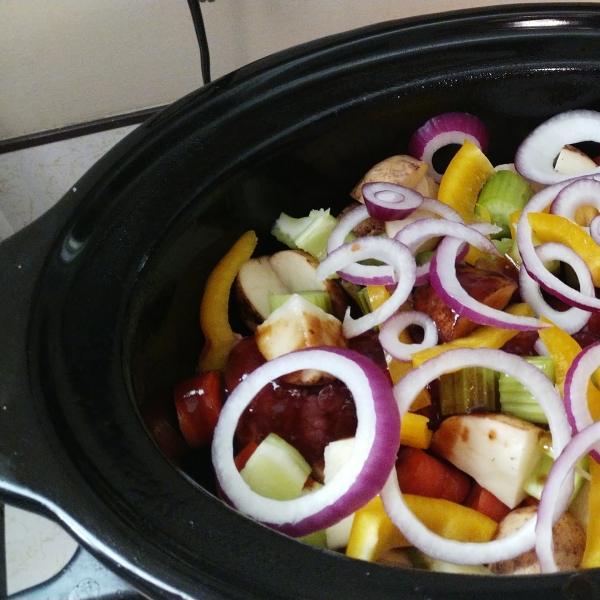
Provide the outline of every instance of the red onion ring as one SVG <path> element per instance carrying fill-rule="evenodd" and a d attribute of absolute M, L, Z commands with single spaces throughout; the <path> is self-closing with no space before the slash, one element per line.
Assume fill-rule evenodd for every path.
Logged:
<path fill-rule="evenodd" d="M 595 422 L 576 434 L 557 457 L 554 462 L 543 487 L 537 516 L 536 533 L 536 552 L 542 573 L 552 573 L 558 570 L 554 556 L 553 543 L 553 526 L 566 509 L 573 489 L 573 480 L 574 470 L 578 461 L 600 443 L 600 422 Z"/>
<path fill-rule="evenodd" d="M 447 204 L 436 199 L 424 197 L 423 203 L 420 209 L 428 211 L 450 221 L 456 221 L 461 223 L 465 223 L 464 219 L 460 216 L 461 215 Z"/>
<path fill-rule="evenodd" d="M 529 134 L 521 144 L 517 150 L 514 163 L 517 171 L 523 176 L 538 183 L 551 184 L 573 179 L 573 175 L 564 175 L 555 171 L 554 162 L 564 145 L 585 141 L 600 141 L 600 113 L 589 110 L 574 110 L 561 113 L 551 118 L 540 125 Z M 600 173 L 600 166 L 581 174 L 586 175 Z"/>
<path fill-rule="evenodd" d="M 557 311 L 546 302 L 540 290 L 540 286 L 528 273 L 526 269 L 519 269 L 519 288 L 522 299 L 530 305 L 537 314 L 546 317 L 556 325 L 571 335 L 578 331 L 587 324 L 592 313 L 573 306 L 565 311 Z M 595 289 L 590 272 L 586 264 L 580 256 L 570 248 L 562 244 L 550 242 L 542 244 L 535 248 L 541 261 L 559 260 L 568 264 L 572 267 L 578 277 L 580 292 L 595 298 Z"/>
<path fill-rule="evenodd" d="M 407 361 L 411 360 L 412 354 L 418 351 L 437 345 L 438 339 L 438 332 L 434 321 L 425 313 L 417 311 L 404 311 L 396 314 L 391 317 L 382 324 L 379 335 L 379 340 L 384 350 L 393 358 L 400 361 Z M 399 334 L 411 325 L 416 325 L 422 328 L 424 332 L 424 336 L 422 342 L 409 344 L 404 343 L 399 340 Z"/>
<path fill-rule="evenodd" d="M 447 237 L 439 245 L 431 262 L 430 282 L 442 301 L 460 315 L 482 325 L 488 325 L 503 329 L 513 329 L 518 331 L 537 330 L 548 326 L 536 318 L 512 315 L 501 310 L 492 308 L 476 300 L 466 292 L 460 284 L 456 274 L 456 257 L 463 242 L 457 238 Z M 490 246 L 495 249 L 493 243 L 473 229 L 473 233 L 479 235 L 480 239 L 475 237 L 466 241 L 480 249 L 490 253 Z"/>
<path fill-rule="evenodd" d="M 562 216 L 574 222 L 575 220 L 576 211 L 583 206 L 592 206 L 600 211 L 600 181 L 589 178 L 578 178 L 564 187 L 558 194 L 550 206 L 550 213 Z"/>
<path fill-rule="evenodd" d="M 600 215 L 596 215 L 591 221 L 589 227 L 589 231 L 590 235 L 596 244 L 600 244 Z"/>
<path fill-rule="evenodd" d="M 359 238 L 336 249 L 323 260 L 319 265 L 316 272 L 317 277 L 323 280 L 330 275 L 336 272 L 345 272 L 348 266 L 361 260 L 376 259 L 390 265 L 397 276 L 398 282 L 391 296 L 375 310 L 357 319 L 353 319 L 350 315 L 350 309 L 347 310 L 343 323 L 343 331 L 346 338 L 351 338 L 359 335 L 382 323 L 394 314 L 407 299 L 410 295 L 416 279 L 416 266 L 414 258 L 406 246 L 395 240 L 385 237 L 373 237 Z"/>
<path fill-rule="evenodd" d="M 393 269 L 388 265 L 362 265 L 354 262 L 338 272 L 338 275 L 350 282 L 360 285 L 395 285 L 396 281 L 394 277 Z M 361 204 L 348 212 L 342 217 L 332 231 L 328 240 L 327 249 L 327 253 L 330 254 L 345 243 L 345 239 L 357 225 L 369 217 L 368 211 L 366 206 Z"/>
<path fill-rule="evenodd" d="M 600 364 L 600 341 L 585 348 L 576 356 L 566 373 L 564 385 L 564 395 L 565 407 L 570 424 L 574 433 L 580 432 L 594 422 L 589 410 L 587 396 L 588 385 L 592 376 Z M 600 445 L 589 453 L 596 461 L 600 463 Z"/>
<path fill-rule="evenodd" d="M 212 447 L 213 463 L 221 488 L 236 508 L 247 515 L 284 533 L 298 537 L 329 527 L 363 506 L 379 492 L 395 462 L 399 444 L 400 421 L 391 386 L 385 375 L 373 361 L 354 351 L 329 347 L 295 351 L 269 361 L 248 375 L 234 390 L 223 407 L 215 432 Z M 288 501 L 273 500 L 259 495 L 248 486 L 236 468 L 234 461 L 233 437 L 240 417 L 253 398 L 265 385 L 281 376 L 297 370 L 314 368 L 327 371 L 342 380 L 352 393 L 356 407 L 358 422 L 353 448 L 350 458 L 330 481 L 316 492 Z"/>
<path fill-rule="evenodd" d="M 541 212 L 548 207 L 560 191 L 573 181 L 569 181 L 552 185 L 542 190 L 532 197 L 523 210 L 517 225 L 517 241 L 518 249 L 522 259 L 523 265 L 527 270 L 529 275 L 545 290 L 568 304 L 585 310 L 600 311 L 600 299 L 590 297 L 570 287 L 547 270 L 537 254 L 532 239 L 532 229 L 527 216 L 529 212 Z"/>
<path fill-rule="evenodd" d="M 403 243 L 415 254 L 424 243 L 433 238 L 441 236 L 450 236 L 464 240 L 471 239 L 474 228 L 484 235 L 488 233 L 495 233 L 500 229 L 493 225 L 480 223 L 469 225 L 460 222 L 435 218 L 418 220 L 409 224 L 397 233 L 393 238 Z M 431 259 L 425 263 L 417 267 L 415 286 L 422 285 L 428 281 L 431 267 Z M 466 246 L 463 252 L 458 252 L 456 260 L 460 262 L 468 250 Z M 496 255 L 500 254 L 492 243 L 489 251 Z"/>
<path fill-rule="evenodd" d="M 432 160 L 435 153 L 441 148 L 450 144 L 462 145 L 465 140 L 469 140 L 485 153 L 487 149 L 489 136 L 486 128 L 482 121 L 476 117 L 467 113 L 455 112 L 449 112 L 432 117 L 417 130 L 410 139 L 408 147 L 409 154 L 430 165 L 429 174 L 438 184 L 443 176 L 433 168 Z"/>
<path fill-rule="evenodd" d="M 418 192 L 412 189 L 394 183 L 378 182 L 367 182 L 362 187 L 362 196 L 369 215 L 374 218 L 380 221 L 387 221 L 403 219 L 409 215 L 422 205 L 423 201 L 423 196 Z"/>
<path fill-rule="evenodd" d="M 433 380 L 445 373 L 472 366 L 485 367 L 511 375 L 533 393 L 547 416 L 555 450 L 559 454 L 571 439 L 571 432 L 561 397 L 553 384 L 547 376 L 520 356 L 489 348 L 460 348 L 447 351 L 425 362 L 419 367 L 406 374 L 393 388 L 401 418 L 405 415 L 419 392 Z M 410 510 L 403 499 L 394 469 L 380 493 L 386 512 L 410 543 L 432 558 L 458 564 L 485 564 L 510 559 L 530 550 L 535 545 L 535 519 L 530 520 L 518 530 L 505 538 L 483 543 L 467 543 L 446 539 L 430 531 Z M 561 489 L 559 501 L 568 501 L 565 491 Z"/>

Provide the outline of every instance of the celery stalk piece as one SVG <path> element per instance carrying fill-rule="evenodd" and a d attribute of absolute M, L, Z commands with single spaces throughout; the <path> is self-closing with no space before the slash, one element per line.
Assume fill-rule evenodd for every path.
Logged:
<path fill-rule="evenodd" d="M 337 219 L 330 214 L 329 209 L 311 210 L 307 217 L 295 218 L 283 213 L 275 222 L 270 232 L 281 242 L 293 249 L 301 249 L 307 252 L 320 261 L 327 255 L 327 243 L 331 232 L 337 223 Z"/>
<path fill-rule="evenodd" d="M 295 292 L 299 295 L 327 313 L 331 315 L 333 311 L 331 297 L 327 291 L 317 290 L 309 290 L 305 291 Z M 272 292 L 269 292 L 268 299 L 270 314 L 286 302 L 295 294 L 280 294 Z"/>
<path fill-rule="evenodd" d="M 528 181 L 518 173 L 508 170 L 500 170 L 485 183 L 480 192 L 476 207 L 481 207 L 487 211 L 493 224 L 502 227 L 502 231 L 492 237 L 500 239 L 510 237 L 509 215 L 522 209 L 532 196 L 532 190 Z"/>
<path fill-rule="evenodd" d="M 261 442 L 245 465 L 240 474 L 253 491 L 263 496 L 278 500 L 289 500 L 298 498 L 301 494 L 306 481 L 311 471 L 311 467 L 296 449 L 281 438 L 275 434 L 271 433 Z"/>
<path fill-rule="evenodd" d="M 539 500 L 550 470 L 554 463 L 554 459 L 548 454 L 544 453 L 536 469 L 531 474 L 524 483 L 524 490 L 531 496 Z M 578 462 L 574 478 L 574 487 L 570 502 L 572 502 L 581 490 L 587 479 L 585 474 L 588 472 L 588 456 L 586 455 Z"/>
<path fill-rule="evenodd" d="M 505 374 L 501 374 L 498 381 L 499 399 L 502 412 L 508 413 L 533 423 L 548 424 L 547 418 L 533 394 L 517 380 Z M 536 366 L 550 378 L 555 383 L 555 374 L 554 363 L 552 357 L 542 356 L 534 356 L 532 357 L 524 357 L 527 361 Z"/>
<path fill-rule="evenodd" d="M 275 222 L 271 232 L 277 240 L 292 249 L 298 249 L 298 247 L 294 240 L 305 229 L 309 226 L 312 220 L 309 216 L 298 218 L 294 218 L 282 212 L 280 216 Z"/>
<path fill-rule="evenodd" d="M 493 370 L 481 367 L 470 367 L 454 372 L 443 375 L 440 379 L 439 391 L 441 414 L 445 416 L 455 414 L 464 414 L 476 409 L 482 409 L 492 412 L 498 411 L 497 398 L 497 373 Z"/>
<path fill-rule="evenodd" d="M 356 294 L 355 299 L 361 311 L 364 315 L 368 314 L 372 312 L 372 308 L 370 302 L 368 291 L 367 287 L 362 287 Z"/>
<path fill-rule="evenodd" d="M 320 530 L 299 538 L 297 539 L 300 541 L 316 547 L 324 549 L 328 547 L 327 544 L 327 538 L 325 530 Z"/>

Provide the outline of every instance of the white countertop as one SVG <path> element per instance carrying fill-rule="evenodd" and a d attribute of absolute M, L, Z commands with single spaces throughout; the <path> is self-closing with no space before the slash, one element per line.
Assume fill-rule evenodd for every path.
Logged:
<path fill-rule="evenodd" d="M 56 142 L 0 155 L 0 240 L 4 239 L 41 215 L 62 197 L 93 164 L 115 144 L 137 126 L 134 125 Z M 63 569 L 72 559 L 78 547 L 77 543 L 54 522 L 6 504 L 4 513 L 5 527 L 7 593 L 11 595 L 47 580 Z"/>

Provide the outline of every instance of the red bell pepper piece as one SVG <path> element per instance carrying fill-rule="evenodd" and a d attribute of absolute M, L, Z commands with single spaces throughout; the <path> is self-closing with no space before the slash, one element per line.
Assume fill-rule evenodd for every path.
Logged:
<path fill-rule="evenodd" d="M 443 461 L 420 449 L 402 446 L 400 450 L 396 466 L 399 485 L 403 493 L 434 498 L 446 499 L 461 505 L 467 497 L 471 487 L 471 478 L 463 472 L 449 463 Z"/>
<path fill-rule="evenodd" d="M 472 488 L 464 504 L 464 505 L 477 511 L 487 516 L 497 522 L 500 522 L 512 510 L 502 502 L 493 494 L 476 482 Z"/>
<path fill-rule="evenodd" d="M 254 441 L 250 441 L 235 457 L 234 460 L 237 470 L 241 472 L 245 466 L 247 462 L 254 452 L 258 446 L 258 443 Z"/>
<path fill-rule="evenodd" d="M 177 385 L 174 390 L 174 400 L 181 433 L 189 446 L 195 449 L 208 445 L 212 440 L 214 432 L 225 398 L 223 376 L 220 371 L 212 370 L 195 376 Z"/>

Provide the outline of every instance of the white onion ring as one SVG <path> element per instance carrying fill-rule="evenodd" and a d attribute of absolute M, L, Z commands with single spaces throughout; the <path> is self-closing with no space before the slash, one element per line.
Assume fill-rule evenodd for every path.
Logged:
<path fill-rule="evenodd" d="M 393 238 L 404 243 L 414 255 L 422 245 L 430 239 L 442 236 L 451 236 L 466 241 L 473 238 L 473 229 L 483 234 L 496 233 L 500 229 L 492 224 L 480 223 L 469 225 L 455 221 L 435 218 L 426 218 L 409 224 L 398 232 Z M 418 266 L 415 285 L 422 285 L 428 281 L 431 267 L 431 259 L 425 263 Z M 499 252 L 492 243 L 488 251 L 499 256 Z M 460 262 L 464 256 L 459 251 L 455 261 Z"/>
<path fill-rule="evenodd" d="M 548 326 L 536 318 L 514 315 L 488 306 L 476 300 L 466 292 L 459 282 L 456 272 L 456 257 L 463 241 L 447 236 L 439 245 L 433 257 L 431 266 L 430 279 L 431 284 L 443 302 L 451 308 L 458 314 L 482 325 L 488 325 L 503 329 L 513 329 L 518 331 L 537 330 Z M 480 234 L 481 240 L 475 239 L 468 242 L 482 250 L 490 252 L 489 246 L 496 248 L 491 241 Z"/>
<path fill-rule="evenodd" d="M 531 277 L 547 291 L 568 304 L 585 310 L 600 311 L 600 299 L 590 297 L 570 287 L 547 270 L 537 254 L 532 239 L 532 229 L 527 216 L 529 212 L 541 212 L 548 207 L 562 189 L 573 182 L 569 181 L 560 183 L 548 187 L 535 194 L 524 208 L 517 224 L 517 244 L 524 266 Z"/>
<path fill-rule="evenodd" d="M 369 216 L 383 222 L 395 220 L 400 220 L 408 216 L 423 204 L 423 196 L 418 192 L 413 189 L 402 186 L 397 184 L 385 182 L 367 182 L 362 186 L 361 190 L 365 206 L 366 206 Z"/>
<path fill-rule="evenodd" d="M 433 155 L 441 148 L 450 144 L 462 145 L 465 140 L 469 140 L 485 153 L 487 149 L 489 137 L 486 127 L 480 119 L 467 113 L 451 112 L 434 116 L 425 123 L 414 133 L 409 142 L 408 149 L 409 154 L 431 165 L 428 173 L 437 183 L 441 181 L 442 175 L 435 170 L 432 163 Z"/>
<path fill-rule="evenodd" d="M 590 235 L 596 244 L 600 245 L 600 215 L 596 215 L 591 221 L 589 227 L 589 231 Z"/>
<path fill-rule="evenodd" d="M 587 324 L 592 313 L 576 307 L 572 307 L 564 311 L 555 310 L 546 301 L 540 291 L 540 286 L 528 273 L 526 269 L 519 269 L 519 288 L 522 299 L 530 305 L 536 313 L 547 318 L 569 334 L 575 333 Z M 551 242 L 542 244 L 535 248 L 541 261 L 559 260 L 568 264 L 572 267 L 578 277 L 580 292 L 595 298 L 595 289 L 590 272 L 586 264 L 580 256 L 570 248 L 561 244 Z"/>
<path fill-rule="evenodd" d="M 590 379 L 600 364 L 600 342 L 596 342 L 582 350 L 575 358 L 567 371 L 563 389 L 566 413 L 574 433 L 581 431 L 594 422 L 589 410 L 587 398 L 587 390 Z M 596 461 L 600 463 L 600 446 L 589 452 Z"/>
<path fill-rule="evenodd" d="M 438 332 L 435 322 L 425 313 L 418 311 L 404 311 L 396 314 L 391 317 L 382 324 L 379 335 L 379 340 L 384 350 L 393 358 L 400 361 L 407 361 L 411 360 L 412 354 L 418 351 L 435 346 L 438 341 Z M 423 328 L 424 336 L 421 343 L 413 343 L 409 344 L 399 341 L 399 334 L 411 325 L 416 325 Z"/>
<path fill-rule="evenodd" d="M 377 259 L 391 266 L 398 282 L 391 296 L 377 309 L 357 319 L 353 319 L 348 308 L 343 322 L 343 331 L 346 338 L 351 338 L 359 335 L 382 323 L 394 314 L 407 299 L 410 295 L 416 279 L 416 266 L 414 258 L 407 247 L 394 239 L 374 236 L 359 238 L 336 249 L 323 260 L 317 268 L 316 274 L 318 278 L 323 280 L 333 273 L 344 271 L 351 265 L 361 260 L 372 259 Z"/>
<path fill-rule="evenodd" d="M 576 211 L 583 206 L 592 206 L 600 211 L 600 181 L 589 178 L 579 178 L 571 182 L 560 191 L 550 206 L 550 213 L 561 216 L 575 222 Z"/>
<path fill-rule="evenodd" d="M 566 175 L 558 173 L 554 168 L 554 162 L 564 145 L 573 144 L 584 141 L 600 141 L 600 113 L 590 110 L 574 110 L 561 113 L 551 118 L 540 125 L 529 134 L 517 149 L 514 160 L 516 169 L 522 176 L 539 183 L 552 184 L 572 179 L 574 175 Z M 581 174 L 580 176 L 600 173 L 600 166 Z"/>
<path fill-rule="evenodd" d="M 289 535 L 300 537 L 332 525 L 364 505 L 380 491 L 389 471 L 394 465 L 399 445 L 400 424 L 398 411 L 388 379 L 374 362 L 355 351 L 330 347 L 301 350 L 281 356 L 264 364 L 244 378 L 227 399 L 216 426 L 212 447 L 213 464 L 221 487 L 226 496 L 238 510 L 253 518 Z M 353 395 L 358 419 L 358 423 L 352 453 L 338 473 L 322 489 L 293 500 L 283 501 L 266 498 L 254 492 L 246 483 L 235 466 L 234 459 L 233 437 L 240 417 L 255 396 L 265 385 L 281 376 L 301 369 L 317 369 L 326 371 L 343 381 Z"/>
<path fill-rule="evenodd" d="M 550 470 L 542 491 L 537 517 L 536 532 L 536 552 L 542 573 L 552 573 L 558 570 L 554 556 L 553 541 L 553 526 L 567 508 L 569 499 L 573 489 L 573 483 L 574 471 L 578 461 L 600 443 L 600 422 L 595 422 L 576 434 L 555 460 Z"/>
<path fill-rule="evenodd" d="M 393 269 L 388 265 L 363 265 L 356 263 L 345 267 L 343 271 L 338 272 L 339 275 L 348 281 L 360 285 L 394 285 L 396 282 Z M 368 211 L 366 206 L 361 204 L 348 212 L 342 217 L 332 231 L 328 240 L 327 249 L 327 254 L 331 254 L 335 250 L 343 245 L 347 237 L 357 225 L 369 217 Z"/>
<path fill-rule="evenodd" d="M 421 206 L 422 209 L 435 214 L 447 220 L 465 223 L 465 222 L 461 215 L 447 204 L 436 199 L 425 197 Z"/>
<path fill-rule="evenodd" d="M 561 397 L 552 382 L 543 372 L 520 356 L 489 348 L 461 348 L 449 350 L 424 362 L 421 366 L 408 373 L 393 387 L 401 418 L 406 414 L 417 395 L 430 382 L 445 373 L 472 366 L 485 367 L 511 375 L 532 392 L 547 416 L 555 450 L 559 454 L 571 439 L 571 432 Z M 535 543 L 535 518 L 526 523 L 518 530 L 505 538 L 483 543 L 466 543 L 444 538 L 430 531 L 412 512 L 403 500 L 394 468 L 380 493 L 386 512 L 410 543 L 432 558 L 458 564 L 487 564 L 515 557 L 531 549 Z M 565 490 L 561 490 L 559 501 L 568 501 L 569 494 L 565 496 Z"/>

